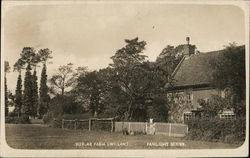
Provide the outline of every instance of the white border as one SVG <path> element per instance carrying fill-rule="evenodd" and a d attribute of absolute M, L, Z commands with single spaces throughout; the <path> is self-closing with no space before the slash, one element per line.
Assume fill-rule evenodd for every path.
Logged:
<path fill-rule="evenodd" d="M 21 5 L 55 5 L 59 4 L 61 5 L 93 3 L 93 4 L 102 3 L 131 3 L 135 4 L 144 3 L 151 4 L 155 3 L 166 4 L 200 4 L 223 5 L 234 5 L 240 7 L 244 11 L 245 15 L 245 28 L 246 36 L 245 34 L 246 54 L 246 80 L 247 84 L 246 91 L 246 101 L 247 109 L 246 118 L 247 122 L 246 126 L 247 130 L 246 135 L 246 140 L 244 144 L 240 147 L 235 149 L 191 149 L 193 150 L 186 149 L 176 150 L 171 149 L 163 150 L 111 150 L 47 150 L 28 150 L 14 149 L 10 147 L 6 144 L 5 138 L 4 115 L 4 108 L 5 107 L 1 106 L 1 141 L 0 156 L 17 157 L 79 157 L 140 157 L 197 157 L 195 156 L 204 157 L 224 157 L 226 156 L 231 157 L 248 156 L 249 138 L 249 72 L 249 8 L 249 1 L 236 1 L 232 0 L 228 1 L 198 1 L 194 0 L 182 1 L 184 0 L 176 1 L 172 1 L 160 0 L 156 1 L 150 0 L 146 1 L 140 0 L 135 1 L 131 0 L 127 1 L 111 0 L 106 1 L 100 0 L 94 1 L 44 1 L 46 2 L 38 1 L 2 1 L 2 22 L 4 21 L 5 15 L 8 9 L 14 6 Z M 1 23 L 1 47 L 1 72 L 4 72 L 4 61 L 3 57 L 4 43 L 3 31 L 4 33 L 3 23 Z M 1 105 L 4 105 L 4 75 L 1 75 Z"/>

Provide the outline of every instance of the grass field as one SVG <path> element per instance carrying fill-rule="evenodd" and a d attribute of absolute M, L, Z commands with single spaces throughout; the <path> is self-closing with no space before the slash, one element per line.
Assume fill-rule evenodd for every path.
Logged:
<path fill-rule="evenodd" d="M 6 124 L 6 140 L 9 146 L 13 148 L 22 149 L 206 149 L 219 148 L 217 149 L 226 148 L 235 148 L 239 146 L 235 144 L 228 144 L 207 142 L 197 141 L 192 141 L 186 140 L 182 138 L 177 138 L 160 135 L 153 136 L 149 135 L 122 135 L 122 133 L 115 133 L 100 131 L 74 130 L 63 129 L 55 128 L 48 127 L 44 125 L 34 124 L 27 125 Z"/>

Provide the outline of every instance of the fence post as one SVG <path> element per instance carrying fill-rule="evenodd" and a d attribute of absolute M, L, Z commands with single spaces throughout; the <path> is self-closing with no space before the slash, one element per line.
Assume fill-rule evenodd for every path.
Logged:
<path fill-rule="evenodd" d="M 113 132 L 113 128 L 114 124 L 113 126 L 114 123 L 112 119 L 111 121 L 111 132 Z"/>
<path fill-rule="evenodd" d="M 89 131 L 91 131 L 91 119 L 89 119 Z"/>
<path fill-rule="evenodd" d="M 64 119 L 62 119 L 62 130 L 64 127 Z"/>
<path fill-rule="evenodd" d="M 169 136 L 171 136 L 171 122 L 169 125 Z"/>
<path fill-rule="evenodd" d="M 76 130 L 77 126 L 77 119 L 75 119 L 74 129 Z"/>
<path fill-rule="evenodd" d="M 130 121 L 129 123 L 129 127 L 128 131 L 130 134 Z"/>

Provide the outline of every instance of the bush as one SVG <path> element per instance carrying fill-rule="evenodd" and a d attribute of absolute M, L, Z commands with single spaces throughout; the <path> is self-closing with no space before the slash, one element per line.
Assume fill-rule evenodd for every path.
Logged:
<path fill-rule="evenodd" d="M 92 117 L 92 114 L 88 113 L 84 113 L 82 114 L 66 114 L 62 115 L 62 118 L 68 120 L 73 120 L 78 119 L 79 120 L 84 119 L 88 119 Z"/>
<path fill-rule="evenodd" d="M 17 117 L 19 115 L 14 111 L 10 112 L 8 114 L 9 117 Z"/>
<path fill-rule="evenodd" d="M 246 122 L 245 118 L 238 118 L 235 120 L 227 120 L 216 118 L 211 119 L 207 118 L 203 118 L 199 119 L 195 119 L 188 121 L 189 132 L 188 133 L 186 137 L 188 139 L 196 140 L 211 141 L 218 141 L 228 143 L 234 143 L 238 144 L 239 143 L 243 143 L 245 139 Z"/>
<path fill-rule="evenodd" d="M 52 120 L 53 122 L 54 116 L 52 112 L 48 112 L 45 114 L 44 115 L 42 119 L 44 124 L 49 124 Z"/>
<path fill-rule="evenodd" d="M 5 123 L 16 124 L 30 124 L 30 120 L 28 115 L 23 115 L 19 117 L 6 117 L 5 119 Z"/>

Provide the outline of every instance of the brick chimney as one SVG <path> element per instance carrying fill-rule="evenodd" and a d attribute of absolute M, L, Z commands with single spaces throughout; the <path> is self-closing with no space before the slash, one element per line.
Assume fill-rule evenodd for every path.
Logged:
<path fill-rule="evenodd" d="M 195 46 L 190 44 L 190 37 L 186 37 L 186 45 L 185 43 L 183 52 L 184 56 L 188 57 L 193 54 L 195 53 Z"/>

